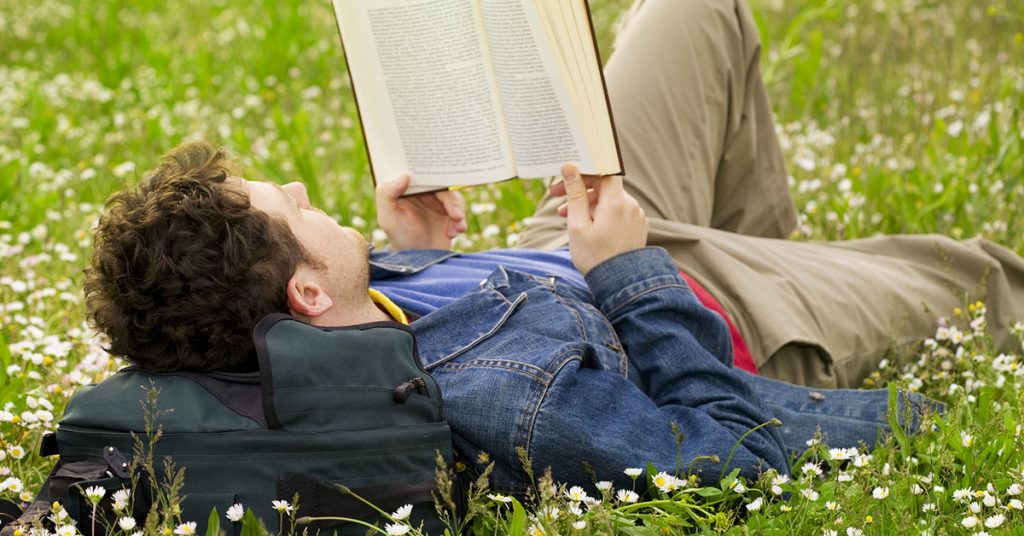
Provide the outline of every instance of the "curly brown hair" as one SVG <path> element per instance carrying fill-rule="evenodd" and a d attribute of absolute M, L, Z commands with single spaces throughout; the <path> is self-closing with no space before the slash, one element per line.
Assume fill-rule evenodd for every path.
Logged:
<path fill-rule="evenodd" d="M 86 311 L 91 324 L 109 338 L 109 351 L 151 371 L 192 370 L 236 370 L 253 368 L 254 354 L 252 331 L 257 321 L 270 312 L 288 312 L 285 289 L 287 282 L 299 264 L 311 258 L 284 221 L 252 208 L 245 188 L 228 178 L 237 174 L 237 166 L 228 159 L 224 150 L 199 141 L 178 146 L 162 158 L 157 168 L 146 174 L 137 186 L 112 195 L 96 231 L 94 251 L 85 275 Z"/>

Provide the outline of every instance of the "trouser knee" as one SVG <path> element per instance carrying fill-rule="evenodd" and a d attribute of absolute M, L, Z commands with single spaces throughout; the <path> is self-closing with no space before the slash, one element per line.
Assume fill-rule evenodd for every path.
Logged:
<path fill-rule="evenodd" d="M 638 0 L 622 17 L 616 26 L 618 36 L 612 50 L 618 50 L 636 34 L 661 41 L 666 50 L 673 50 L 673 44 L 682 38 L 692 44 L 694 40 L 702 40 L 700 47 L 710 53 L 718 48 L 722 52 L 734 51 L 748 57 L 760 48 L 760 39 L 752 14 L 746 0 Z"/>

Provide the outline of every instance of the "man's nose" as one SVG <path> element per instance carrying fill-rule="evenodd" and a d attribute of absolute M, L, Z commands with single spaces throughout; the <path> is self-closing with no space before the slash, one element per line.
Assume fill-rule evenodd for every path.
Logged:
<path fill-rule="evenodd" d="M 284 190 L 298 202 L 302 207 L 310 207 L 310 202 L 308 196 L 307 190 L 304 184 L 300 182 L 291 182 L 282 186 L 283 191 Z"/>

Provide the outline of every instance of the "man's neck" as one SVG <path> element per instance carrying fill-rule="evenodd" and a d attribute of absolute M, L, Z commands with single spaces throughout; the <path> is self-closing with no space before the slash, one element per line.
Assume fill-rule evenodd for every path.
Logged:
<path fill-rule="evenodd" d="M 348 326 L 392 320 L 391 316 L 383 311 L 367 296 L 365 300 L 361 300 L 357 306 L 351 306 L 341 307 L 337 305 L 318 317 L 308 319 L 311 324 L 325 327 Z"/>

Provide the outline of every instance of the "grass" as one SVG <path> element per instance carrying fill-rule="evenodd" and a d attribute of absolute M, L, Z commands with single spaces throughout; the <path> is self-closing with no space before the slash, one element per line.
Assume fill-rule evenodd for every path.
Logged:
<path fill-rule="evenodd" d="M 98 380 L 121 365 L 101 352 L 82 320 L 80 282 L 92 224 L 105 197 L 155 164 L 160 153 L 187 139 L 201 138 L 228 146 L 245 165 L 249 178 L 305 182 L 315 202 L 375 240 L 372 185 L 329 3 L 292 0 L 222 0 L 210 2 L 8 0 L 0 4 L 0 361 L 7 372 L 0 380 L 0 461 L 9 497 L 18 495 L 17 484 L 34 491 L 50 467 L 31 452 L 76 386 Z M 857 238 L 880 233 L 938 232 L 961 238 L 984 236 L 1024 253 L 1024 5 L 1017 0 L 760 0 L 753 3 L 765 45 L 762 66 L 777 118 L 801 222 L 797 240 Z M 967 342 L 935 341 L 906 364 L 889 364 L 873 381 L 893 379 L 953 404 L 934 432 L 885 444 L 846 482 L 836 479 L 841 472 L 803 475 L 779 486 L 794 498 L 756 503 L 756 496 L 775 497 L 770 478 L 739 494 L 733 481 L 703 483 L 625 505 L 608 496 L 586 529 L 628 533 L 647 528 L 721 530 L 788 533 L 926 531 L 937 534 L 981 529 L 986 519 L 1005 516 L 999 530 L 1021 526 L 1024 516 L 1015 506 L 1014 484 L 1024 482 L 1020 356 L 998 356 L 987 343 L 983 325 Z M 463 250 L 512 245 L 543 188 L 538 181 L 517 181 L 469 191 L 470 231 L 456 243 Z M 480 534 L 534 527 L 571 534 L 568 499 L 557 493 L 538 496 L 529 517 L 481 495 L 476 526 Z M 602 50 L 609 50 L 615 21 L 628 1 L 592 0 Z M 969 334 L 978 313 L 966 310 L 948 320 Z M 808 456 L 825 468 L 838 462 L 820 447 Z M 979 504 L 978 526 L 969 530 L 970 503 Z M 952 496 L 958 487 L 978 491 L 961 501 Z M 544 518 L 557 503 L 563 517 Z M 889 490 L 887 498 L 874 499 L 875 488 Z"/>

